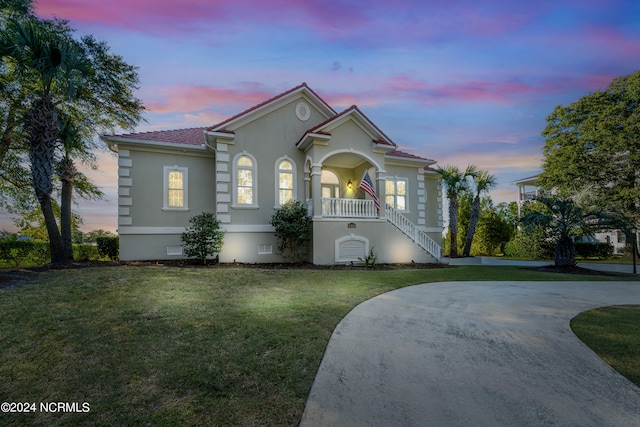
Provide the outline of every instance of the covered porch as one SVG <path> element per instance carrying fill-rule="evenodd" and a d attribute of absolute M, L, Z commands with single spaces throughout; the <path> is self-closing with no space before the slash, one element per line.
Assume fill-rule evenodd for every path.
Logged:
<path fill-rule="evenodd" d="M 334 153 L 313 165 L 309 161 L 305 169 L 306 192 L 306 201 L 309 214 L 315 219 L 327 218 L 384 219 L 385 215 L 384 203 L 385 197 L 385 181 L 383 173 L 373 160 L 363 154 L 350 151 Z M 366 173 L 367 174 L 380 203 L 380 209 L 378 209 L 372 197 L 359 187 Z"/>

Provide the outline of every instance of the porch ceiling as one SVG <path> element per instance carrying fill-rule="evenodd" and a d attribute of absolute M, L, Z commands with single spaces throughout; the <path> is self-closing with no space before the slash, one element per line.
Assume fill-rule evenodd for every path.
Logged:
<path fill-rule="evenodd" d="M 341 153 L 335 155 L 328 158 L 324 161 L 323 166 L 335 167 L 340 168 L 354 168 L 359 166 L 365 163 L 368 163 L 366 159 L 356 154 L 350 153 Z"/>

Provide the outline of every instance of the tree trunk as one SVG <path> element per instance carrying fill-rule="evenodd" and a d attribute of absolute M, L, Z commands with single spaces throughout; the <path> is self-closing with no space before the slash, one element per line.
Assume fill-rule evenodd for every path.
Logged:
<path fill-rule="evenodd" d="M 65 259 L 69 261 L 73 261 L 72 228 L 72 196 L 75 177 L 77 173 L 73 160 L 68 157 L 64 157 L 61 162 L 58 169 L 58 174 L 62 182 L 61 199 L 61 204 L 60 221 L 62 242 Z"/>
<path fill-rule="evenodd" d="M 575 254 L 575 246 L 573 240 L 568 236 L 562 236 L 559 240 L 556 245 L 555 256 L 555 266 L 560 267 L 572 267 L 576 265 Z"/>
<path fill-rule="evenodd" d="M 468 230 L 466 236 L 465 241 L 465 245 L 463 251 L 463 256 L 470 256 L 470 252 L 475 232 L 476 227 L 479 220 L 480 212 L 480 199 L 478 195 L 474 199 L 470 216 L 470 221 Z"/>
<path fill-rule="evenodd" d="M 449 212 L 449 217 L 450 239 L 450 257 L 458 257 L 457 237 L 458 239 L 458 202 L 457 195 L 453 195 L 450 197 Z"/>
<path fill-rule="evenodd" d="M 57 132 L 57 117 L 54 105 L 49 97 L 46 96 L 35 101 L 28 113 L 26 127 L 28 131 L 30 148 L 29 153 L 31 164 L 32 181 L 37 198 L 41 206 L 49 238 L 51 254 L 51 263 L 56 264 L 65 264 L 65 259 L 61 236 L 57 224 L 51 203 L 53 163 Z"/>
<path fill-rule="evenodd" d="M 51 263 L 60 265 L 66 263 L 66 259 L 60 233 L 58 229 L 57 224 L 52 206 L 50 197 L 47 195 L 42 195 L 38 197 L 44 217 L 50 244 Z"/>
<path fill-rule="evenodd" d="M 65 180 L 62 184 L 61 197 L 61 204 L 60 221 L 62 243 L 64 252 L 64 256 L 66 260 L 73 261 L 72 230 L 72 225 L 71 210 L 73 186 L 72 181 Z"/>

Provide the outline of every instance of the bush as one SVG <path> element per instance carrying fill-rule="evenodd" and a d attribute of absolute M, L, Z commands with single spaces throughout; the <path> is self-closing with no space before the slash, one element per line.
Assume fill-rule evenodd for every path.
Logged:
<path fill-rule="evenodd" d="M 98 261 L 101 257 L 101 256 L 97 247 L 92 245 L 84 244 L 73 244 L 73 256 L 74 260 L 79 261 Z"/>
<path fill-rule="evenodd" d="M 45 242 L 33 242 L 33 245 L 31 253 L 31 260 L 35 262 L 38 265 L 42 265 L 50 261 L 51 257 L 50 254 L 50 247 L 49 243 Z"/>
<path fill-rule="evenodd" d="M 504 255 L 510 257 L 518 258 L 541 259 L 554 259 L 555 243 L 547 237 L 542 230 L 525 231 L 519 230 L 513 240 L 509 241 L 504 246 Z"/>
<path fill-rule="evenodd" d="M 107 257 L 111 260 L 115 260 L 119 259 L 119 237 L 106 237 L 96 237 L 97 250 L 100 258 L 104 258 Z"/>
<path fill-rule="evenodd" d="M 312 220 L 308 213 L 307 208 L 299 201 L 289 201 L 276 211 L 272 217 L 270 223 L 275 229 L 275 233 L 278 243 L 277 249 L 279 254 L 294 261 L 304 260 L 308 253 L 307 246 L 311 239 L 312 224 Z"/>
<path fill-rule="evenodd" d="M 614 250 L 613 245 L 608 243 L 598 242 L 575 242 L 576 255 L 584 259 L 591 258 L 598 258 L 605 259 L 610 258 L 613 254 Z"/>
<path fill-rule="evenodd" d="M 191 258 L 195 258 L 200 260 L 206 265 L 207 257 L 220 253 L 222 247 L 224 234 L 220 229 L 220 223 L 213 213 L 204 212 L 189 219 L 192 226 L 187 228 L 186 232 L 181 235 L 185 255 Z"/>
<path fill-rule="evenodd" d="M 22 262 L 29 260 L 34 244 L 32 241 L 19 240 L 17 235 L 14 234 L 0 240 L 0 259 L 11 264 L 15 267 L 19 267 Z"/>

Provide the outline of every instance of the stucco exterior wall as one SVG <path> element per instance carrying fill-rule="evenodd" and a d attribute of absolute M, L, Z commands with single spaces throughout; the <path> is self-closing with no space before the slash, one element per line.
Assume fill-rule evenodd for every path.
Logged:
<path fill-rule="evenodd" d="M 131 164 L 127 176 L 119 179 L 125 178 L 130 185 L 119 188 L 127 188 L 127 195 L 120 195 L 119 205 L 120 209 L 119 222 L 119 228 L 130 226 L 139 227 L 183 227 L 188 226 L 189 218 L 203 212 L 215 212 L 215 174 L 213 166 L 214 159 L 212 153 L 200 153 L 196 155 L 167 152 L 162 153 L 129 149 L 126 151 Z M 164 166 L 175 166 L 187 168 L 188 172 L 187 185 L 187 193 L 188 209 L 183 211 L 163 210 L 164 174 Z"/>
<path fill-rule="evenodd" d="M 348 262 L 336 262 L 336 240 L 348 236 L 367 239 L 369 247 L 373 249 L 379 263 L 405 263 L 413 261 L 417 263 L 436 262 L 428 253 L 413 242 L 386 220 L 363 220 L 359 221 L 343 220 L 314 220 L 313 241 L 313 263 L 321 265 L 348 264 Z"/>
<path fill-rule="evenodd" d="M 305 201 L 304 165 L 305 155 L 296 148 L 295 144 L 305 131 L 312 127 L 316 123 L 325 119 L 313 109 L 310 118 L 306 121 L 299 120 L 296 115 L 295 107 L 300 100 L 296 100 L 270 113 L 234 130 L 235 134 L 233 141 L 227 148 L 230 160 L 229 169 L 231 176 L 231 186 L 234 181 L 234 160 L 238 155 L 247 154 L 256 160 L 258 210 L 254 207 L 243 207 L 235 205 L 233 187 L 231 193 L 232 200 L 229 209 L 230 223 L 235 225 L 250 224 L 268 224 L 277 206 L 276 191 L 276 161 L 286 156 L 295 163 L 295 199 Z"/>

